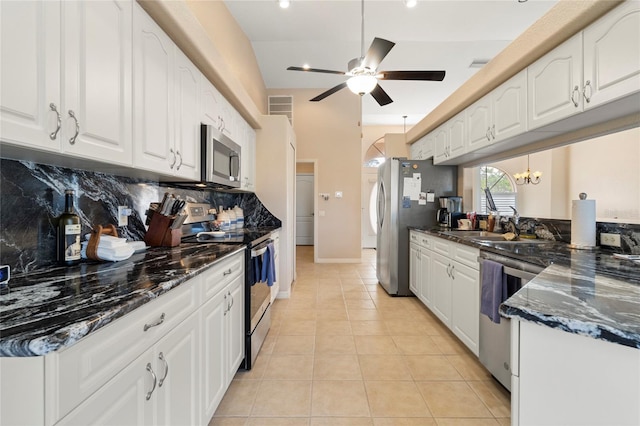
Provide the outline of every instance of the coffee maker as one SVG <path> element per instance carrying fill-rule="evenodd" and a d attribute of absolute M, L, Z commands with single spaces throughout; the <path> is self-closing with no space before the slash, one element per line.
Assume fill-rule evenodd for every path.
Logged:
<path fill-rule="evenodd" d="M 462 197 L 458 196 L 452 196 L 450 197 L 439 197 L 440 208 L 437 211 L 437 221 L 441 227 L 450 228 L 457 228 L 457 220 L 460 216 L 462 212 Z"/>

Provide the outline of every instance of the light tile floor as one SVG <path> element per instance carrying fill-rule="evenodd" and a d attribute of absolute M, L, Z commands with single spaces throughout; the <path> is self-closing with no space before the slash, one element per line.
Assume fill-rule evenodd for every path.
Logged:
<path fill-rule="evenodd" d="M 415 297 L 391 297 L 376 283 L 375 250 L 364 250 L 361 264 L 313 264 L 313 247 L 299 246 L 297 250 L 297 276 L 290 299 L 277 299 L 273 305 L 271 330 L 252 370 L 238 372 L 209 425 L 221 425 L 396 425 L 481 426 L 510 425 L 510 395 L 490 375 L 471 352 Z"/>

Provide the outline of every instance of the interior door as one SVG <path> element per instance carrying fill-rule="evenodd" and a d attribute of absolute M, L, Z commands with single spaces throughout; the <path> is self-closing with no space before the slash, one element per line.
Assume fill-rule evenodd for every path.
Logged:
<path fill-rule="evenodd" d="M 296 174 L 296 245 L 314 245 L 314 174 Z"/>

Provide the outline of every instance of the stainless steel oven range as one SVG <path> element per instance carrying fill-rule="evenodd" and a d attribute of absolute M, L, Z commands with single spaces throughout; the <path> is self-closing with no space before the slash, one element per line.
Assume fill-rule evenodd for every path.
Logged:
<path fill-rule="evenodd" d="M 218 243 L 231 244 L 246 244 L 245 255 L 245 356 L 242 368 L 250 370 L 270 328 L 271 320 L 271 290 L 267 283 L 262 280 L 261 271 L 257 271 L 268 255 L 267 246 L 272 243 L 270 230 L 247 228 L 225 233 L 221 238 L 203 234 L 198 237 L 198 233 L 211 231 L 210 223 L 213 219 L 211 207 L 207 204 L 187 203 L 184 210 L 188 215 L 182 227 L 183 236 L 182 243 L 214 244 Z"/>

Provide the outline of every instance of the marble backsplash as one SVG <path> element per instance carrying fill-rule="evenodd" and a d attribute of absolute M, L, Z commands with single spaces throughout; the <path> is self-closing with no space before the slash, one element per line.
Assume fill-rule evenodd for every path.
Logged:
<path fill-rule="evenodd" d="M 75 206 L 82 223 L 82 235 L 88 233 L 93 225 L 117 224 L 117 206 L 127 206 L 133 209 L 128 226 L 118 228 L 120 236 L 132 240 L 143 240 L 145 233 L 146 212 L 150 203 L 160 201 L 165 191 L 171 192 L 190 202 L 201 202 L 227 208 L 237 205 L 243 209 L 245 216 L 245 226 L 281 226 L 281 222 L 269 212 L 253 193 L 236 193 L 206 190 L 194 190 L 162 186 L 156 182 L 149 182 L 100 173 L 5 159 L 0 159 L 0 264 L 11 266 L 12 274 L 25 273 L 55 265 L 56 218 L 64 211 L 64 190 L 71 189 L 76 191 Z"/>

